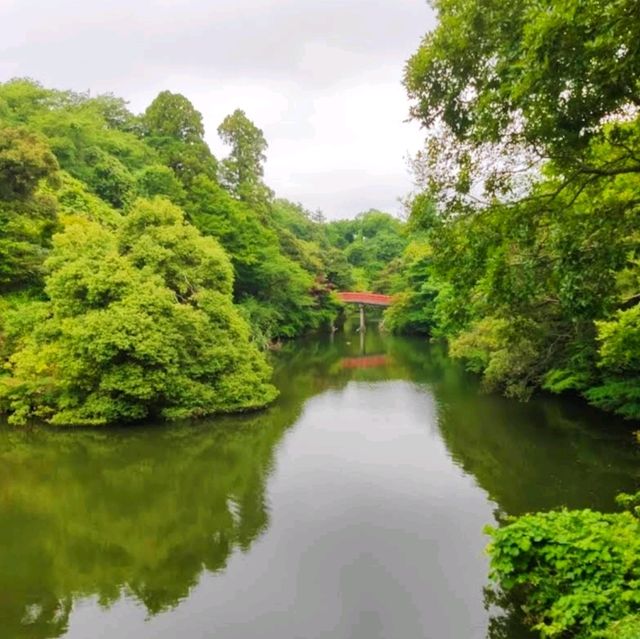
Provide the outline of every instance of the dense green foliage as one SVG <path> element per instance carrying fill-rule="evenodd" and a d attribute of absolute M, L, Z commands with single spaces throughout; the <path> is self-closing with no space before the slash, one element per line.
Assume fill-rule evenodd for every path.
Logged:
<path fill-rule="evenodd" d="M 39 180 L 51 177 L 57 169 L 56 159 L 42 140 L 24 128 L 0 129 L 0 289 L 13 288 L 37 281 L 41 274 L 42 254 L 46 249 L 56 224 L 55 207 L 50 197 L 35 193 Z"/>
<path fill-rule="evenodd" d="M 230 155 L 218 163 L 206 144 L 201 115 L 183 95 L 161 92 L 140 117 L 129 112 L 124 101 L 108 94 L 98 97 L 46 89 L 31 80 L 13 80 L 0 86 L 0 357 L 4 363 L 0 377 L 0 409 L 10 412 L 15 423 L 38 417 L 57 424 L 98 423 L 139 419 L 155 415 L 172 418 L 252 408 L 268 403 L 276 393 L 268 383 L 269 370 L 259 349 L 275 338 L 296 336 L 333 325 L 342 309 L 332 291 L 352 285 L 352 266 L 335 246 L 323 219 L 295 204 L 275 198 L 262 179 L 267 144 L 261 131 L 239 110 L 225 119 L 218 132 L 230 148 Z"/>
<path fill-rule="evenodd" d="M 505 592 L 514 592 L 522 601 L 530 624 L 545 637 L 575 637 L 579 639 L 602 637 L 636 637 L 640 624 L 640 521 L 636 513 L 605 514 L 588 510 L 571 511 L 565 510 L 523 516 L 498 529 L 488 529 L 493 539 L 490 546 L 492 577 Z"/>
<path fill-rule="evenodd" d="M 434 214 L 433 202 L 422 194 L 412 200 L 409 223 L 404 229 L 410 240 L 402 254 L 389 264 L 386 271 L 389 292 L 395 295 L 394 303 L 385 313 L 384 322 L 387 329 L 395 333 L 404 333 L 427 334 L 434 332 L 437 322 L 435 314 L 436 310 L 435 298 L 439 288 L 435 286 L 434 273 L 431 267 L 433 260 L 433 250 L 428 240 L 429 234 L 423 227 L 422 223 L 426 218 L 430 219 Z"/>
<path fill-rule="evenodd" d="M 348 262 L 353 268 L 353 287 L 358 290 L 368 290 L 384 293 L 392 292 L 391 276 L 398 268 L 397 262 L 407 242 L 404 233 L 404 225 L 400 220 L 386 213 L 374 209 L 358 214 L 354 219 L 333 221 L 327 224 L 327 235 L 331 245 L 343 252 Z"/>
<path fill-rule="evenodd" d="M 195 228 L 184 223 L 182 211 L 164 199 L 137 201 L 115 233 L 95 222 L 79 219 L 67 222 L 64 232 L 57 235 L 47 261 L 46 302 L 36 301 L 6 313 L 5 331 L 16 346 L 8 361 L 9 376 L 0 379 L 0 396 L 17 424 L 37 416 L 54 424 L 95 424 L 140 419 L 156 415 L 166 418 L 188 417 L 253 408 L 267 404 L 276 394 L 268 382 L 269 368 L 250 341 L 248 328 L 231 302 L 232 270 L 228 258 L 214 239 L 201 236 Z"/>
<path fill-rule="evenodd" d="M 482 374 L 487 387 L 524 399 L 537 388 L 579 392 L 597 406 L 634 419 L 640 418 L 640 198 L 640 59 L 637 3 L 625 0 L 602 4 L 597 0 L 562 2 L 497 2 L 481 0 L 435 0 L 440 23 L 425 39 L 406 67 L 405 84 L 413 101 L 412 114 L 427 128 L 427 146 L 414 163 L 421 192 L 412 200 L 409 224 L 411 243 L 400 278 L 398 304 L 387 312 L 387 325 L 397 330 L 421 330 L 448 339 L 452 355 L 463 358 L 471 369 Z"/>

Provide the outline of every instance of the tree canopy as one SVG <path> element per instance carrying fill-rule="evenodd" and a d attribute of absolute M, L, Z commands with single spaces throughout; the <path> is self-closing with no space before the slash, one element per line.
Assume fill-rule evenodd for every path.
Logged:
<path fill-rule="evenodd" d="M 249 329 L 231 302 L 232 270 L 228 258 L 215 240 L 203 236 L 194 228 L 185 224 L 182 212 L 166 200 L 138 200 L 115 233 L 96 222 L 79 219 L 68 222 L 63 233 L 57 235 L 46 265 L 48 273 L 46 284 L 47 303 L 37 301 L 8 314 L 7 332 L 17 340 L 17 347 L 9 359 L 10 376 L 0 380 L 0 398 L 18 424 L 36 416 L 55 424 L 98 424 L 160 416 L 167 418 L 189 417 L 254 408 L 270 402 L 276 391 L 268 382 L 269 369 L 249 338 Z"/>
<path fill-rule="evenodd" d="M 221 167 L 221 181 L 235 197 L 249 202 L 258 203 L 270 197 L 270 190 L 263 184 L 264 167 L 267 145 L 263 132 L 250 121 L 242 110 L 238 109 L 225 118 L 218 128 L 218 133 L 223 141 L 230 146 L 229 156 L 223 160 Z"/>
<path fill-rule="evenodd" d="M 637 3 L 632 0 L 616 0 L 604 3 L 599 0 L 571 0 L 562 2 L 522 0 L 506 3 L 495 0 L 435 0 L 433 4 L 438 14 L 438 27 L 426 35 L 421 46 L 408 62 L 405 74 L 405 83 L 413 102 L 413 115 L 428 126 L 440 120 L 460 139 L 497 141 L 508 132 L 518 133 L 529 144 L 535 145 L 557 157 L 565 158 L 585 147 L 592 137 L 600 133 L 603 120 L 632 106 L 640 106 L 640 57 L 638 53 L 640 26 Z"/>
<path fill-rule="evenodd" d="M 637 3 L 624 0 L 604 4 L 596 0 L 557 3 L 523 0 L 513 3 L 471 0 L 440 0 L 433 3 L 440 20 L 407 63 L 404 77 L 414 116 L 426 129 L 426 147 L 413 161 L 420 190 L 411 198 L 409 228 L 413 243 L 397 283 L 401 292 L 397 306 L 388 312 L 389 325 L 403 331 L 403 309 L 413 317 L 410 325 L 448 339 L 452 355 L 463 358 L 471 369 L 482 374 L 487 386 L 524 399 L 540 387 L 557 392 L 578 391 L 594 404 L 632 418 L 640 418 L 640 377 L 634 336 L 638 329 L 640 226 L 640 99 Z M 415 263 L 416 245 L 421 245 L 422 260 Z"/>

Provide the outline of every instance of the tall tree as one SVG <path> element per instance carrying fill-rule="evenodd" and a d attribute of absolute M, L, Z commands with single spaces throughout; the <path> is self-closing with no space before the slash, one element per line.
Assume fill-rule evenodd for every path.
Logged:
<path fill-rule="evenodd" d="M 201 142 L 204 135 L 204 129 L 201 115 L 187 98 L 180 94 L 175 94 L 168 91 L 161 91 L 145 111 L 143 121 L 149 132 L 155 136 L 160 136 L 172 138 L 188 144 Z"/>
<path fill-rule="evenodd" d="M 238 109 L 225 118 L 218 128 L 218 132 L 223 142 L 231 147 L 229 156 L 222 161 L 220 174 L 222 183 L 238 198 L 253 203 L 260 203 L 269 199 L 273 195 L 263 181 L 267 144 L 263 132 L 252 121 L 248 119 L 244 111 Z"/>
<path fill-rule="evenodd" d="M 204 174 L 212 178 L 216 176 L 217 163 L 204 139 L 204 129 L 201 115 L 187 98 L 179 94 L 163 91 L 156 97 L 143 114 L 142 119 L 145 136 L 151 146 L 157 150 L 163 160 L 185 184 L 189 184 L 198 174 Z"/>
<path fill-rule="evenodd" d="M 434 0 L 440 21 L 406 65 L 405 84 L 413 101 L 412 113 L 427 129 L 427 150 L 417 159 L 418 181 L 426 190 L 420 197 L 436 203 L 435 215 L 422 216 L 420 206 L 414 206 L 411 226 L 424 233 L 432 255 L 423 275 L 437 286 L 432 319 L 437 322 L 436 331 L 451 340 L 451 352 L 466 359 L 472 369 L 482 373 L 488 386 L 525 398 L 539 385 L 555 391 L 578 390 L 595 403 L 630 417 L 640 417 L 640 366 L 635 347 L 640 317 L 634 309 L 640 300 L 639 288 L 640 164 L 640 12 L 635 0 L 570 0 L 566 2 L 523 0 L 507 3 L 492 0 Z"/>

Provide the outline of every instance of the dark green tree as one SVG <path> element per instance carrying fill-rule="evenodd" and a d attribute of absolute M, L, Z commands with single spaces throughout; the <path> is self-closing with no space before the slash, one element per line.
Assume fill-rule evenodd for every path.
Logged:
<path fill-rule="evenodd" d="M 167 91 L 163 91 L 156 97 L 143 114 L 142 119 L 144 138 L 158 152 L 164 163 L 172 169 L 185 185 L 189 184 L 199 173 L 214 178 L 216 175 L 217 163 L 204 139 L 204 129 L 201 115 L 184 96 Z"/>
<path fill-rule="evenodd" d="M 250 120 L 242 110 L 238 109 L 225 118 L 218 128 L 218 133 L 224 143 L 230 147 L 229 156 L 222 161 L 220 169 L 221 182 L 239 199 L 253 203 L 261 203 L 269 199 L 272 195 L 270 189 L 264 184 L 263 179 L 267 145 L 263 132 Z"/>
<path fill-rule="evenodd" d="M 58 169 L 58 163 L 46 143 L 38 136 L 23 128 L 0 128 L 0 288 L 13 288 L 29 283 L 37 283 L 42 275 L 42 264 L 49 246 L 51 237 L 57 222 L 55 202 L 51 197 L 36 192 L 41 180 L 53 177 Z"/>
<path fill-rule="evenodd" d="M 427 129 L 427 148 L 415 161 L 416 175 L 425 197 L 437 204 L 424 220 L 414 209 L 410 227 L 425 237 L 433 256 L 422 277 L 436 285 L 433 316 L 436 333 L 449 338 L 452 354 L 463 357 L 472 369 L 483 374 L 486 385 L 526 399 L 539 386 L 558 392 L 574 389 L 596 404 L 630 417 L 640 417 L 637 358 L 611 345 L 623 335 L 633 353 L 638 291 L 640 152 L 638 14 L 636 3 L 624 0 L 603 4 L 595 0 L 559 3 L 526 1 L 511 3 L 469 0 L 439 0 L 434 3 L 440 21 L 406 65 L 404 82 L 413 101 L 412 113 Z"/>

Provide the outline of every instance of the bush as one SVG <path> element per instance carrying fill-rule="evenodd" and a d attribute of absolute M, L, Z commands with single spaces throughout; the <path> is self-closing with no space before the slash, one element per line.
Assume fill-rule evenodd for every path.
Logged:
<path fill-rule="evenodd" d="M 640 520 L 631 512 L 608 514 L 586 510 L 574 511 L 563 510 L 527 515 L 511 520 L 509 524 L 499 529 L 486 529 L 493 539 L 488 549 L 491 559 L 491 578 L 500 585 L 504 592 L 514 594 L 522 601 L 527 620 L 544 637 L 585 639 L 596 637 L 637 638 L 638 617 L 633 617 L 640 607 Z"/>

